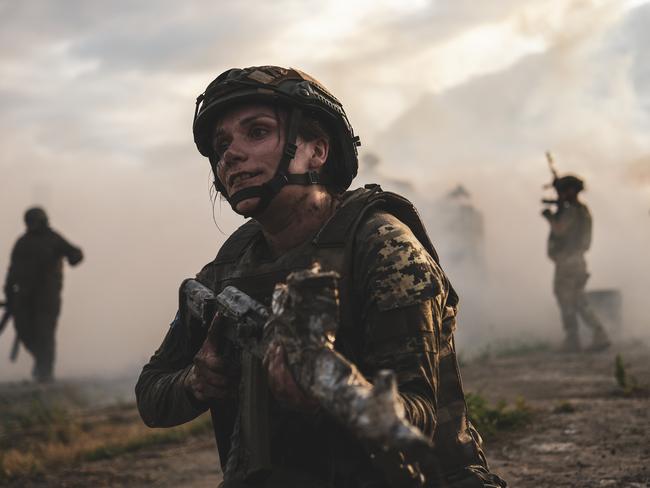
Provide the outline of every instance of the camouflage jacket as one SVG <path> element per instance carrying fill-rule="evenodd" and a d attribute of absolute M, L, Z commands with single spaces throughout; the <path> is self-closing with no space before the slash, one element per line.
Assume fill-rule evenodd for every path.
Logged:
<path fill-rule="evenodd" d="M 550 216 L 551 230 L 549 234 L 547 247 L 548 255 L 553 261 L 560 265 L 582 260 L 584 253 L 590 248 L 592 231 L 592 219 L 588 207 L 580 201 L 574 202 L 565 202 L 559 206 L 556 212 Z"/>
<path fill-rule="evenodd" d="M 434 440 L 441 470 L 446 473 L 457 473 L 470 465 L 485 466 L 485 460 L 469 422 L 455 352 L 453 335 L 455 327 L 458 298 L 441 268 L 408 226 L 386 210 L 372 208 L 367 212 L 361 212 L 351 234 L 339 225 L 334 233 L 344 236 L 345 249 L 337 249 L 327 237 L 327 229 L 336 228 L 340 219 L 335 215 L 313 239 L 275 259 L 270 259 L 264 238 L 254 223 L 245 224 L 224 246 L 236 252 L 219 255 L 199 273 L 197 278 L 216 292 L 233 283 L 267 304 L 270 298 L 267 284 L 281 281 L 289 270 L 307 266 L 316 255 L 323 266 L 342 272 L 340 300 L 342 323 L 336 345 L 370 379 L 379 369 L 393 369 L 396 373 L 401 397 L 408 419 Z M 271 443 L 274 465 L 306 471 L 337 486 L 359 486 L 379 477 L 361 446 L 330 419 L 315 415 L 301 415 L 272 405 Z M 192 399 L 181 384 L 204 337 L 178 319 L 173 322 L 161 346 L 144 368 L 136 387 L 139 408 L 144 421 L 150 426 L 169 426 L 187 421 L 208 408 Z M 211 410 L 221 462 L 225 468 L 238 406 L 234 400 L 211 406 Z M 336 214 L 343 213 L 347 204 L 367 190 L 348 193 Z M 348 255 L 343 264 L 334 262 L 343 255 Z"/>

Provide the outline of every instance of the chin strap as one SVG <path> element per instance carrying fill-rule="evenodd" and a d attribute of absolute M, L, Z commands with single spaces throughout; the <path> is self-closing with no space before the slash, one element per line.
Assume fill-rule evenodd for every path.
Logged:
<path fill-rule="evenodd" d="M 216 177 L 216 164 L 211 160 L 215 177 L 215 186 L 224 196 L 234 210 L 241 201 L 251 198 L 260 198 L 259 202 L 253 211 L 243 215 L 247 217 L 258 214 L 267 208 L 271 201 L 281 190 L 285 185 L 301 185 L 305 186 L 329 183 L 328 179 L 312 170 L 302 174 L 293 174 L 288 172 L 290 162 L 295 156 L 297 148 L 296 144 L 298 128 L 302 120 L 302 109 L 293 106 L 287 122 L 287 135 L 283 153 L 276 172 L 272 179 L 260 185 L 242 189 L 231 196 L 226 195 L 225 187 Z"/>

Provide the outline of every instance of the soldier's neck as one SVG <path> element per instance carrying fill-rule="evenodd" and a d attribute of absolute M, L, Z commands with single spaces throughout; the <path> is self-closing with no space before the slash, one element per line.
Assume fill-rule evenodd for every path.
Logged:
<path fill-rule="evenodd" d="M 273 257 L 277 257 L 302 244 L 313 237 L 316 233 L 334 213 L 336 206 L 336 202 L 329 193 L 321 190 L 300 195 L 280 208 L 269 207 L 262 215 L 256 218 L 261 225 L 270 252 Z"/>

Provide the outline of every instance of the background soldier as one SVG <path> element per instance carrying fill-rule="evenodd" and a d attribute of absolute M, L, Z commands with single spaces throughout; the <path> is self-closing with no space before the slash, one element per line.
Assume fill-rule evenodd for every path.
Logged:
<path fill-rule="evenodd" d="M 439 204 L 440 210 L 441 230 L 444 234 L 446 241 L 444 249 L 437 246 L 445 262 L 449 263 L 449 267 L 463 277 L 468 277 L 468 281 L 483 281 L 486 276 L 485 239 L 484 220 L 481 211 L 476 207 L 468 190 L 462 184 L 458 184 L 455 188 L 448 192 Z"/>
<path fill-rule="evenodd" d="M 217 294 L 231 284 L 268 306 L 276 283 L 284 281 L 288 273 L 319 261 L 324 271 L 336 271 L 343 277 L 340 296 L 340 322 L 334 346 L 369 379 L 386 367 L 395 371 L 405 418 L 433 441 L 438 471 L 429 481 L 436 486 L 498 487 L 506 484 L 488 471 L 478 436 L 468 419 L 454 345 L 458 297 L 437 262 L 437 256 L 412 205 L 401 197 L 383 192 L 377 187 L 346 191 L 357 172 L 357 140 L 339 101 L 316 80 L 297 70 L 267 66 L 228 70 L 215 79 L 197 100 L 193 134 L 200 153 L 209 158 L 215 177 L 215 185 L 238 214 L 251 218 L 228 238 L 213 261 L 205 266 L 196 279 Z M 142 419 L 153 428 L 185 423 L 210 408 L 224 477 L 223 488 L 280 487 L 392 488 L 363 444 L 325 414 L 298 386 L 290 372 L 281 346 L 267 351 L 264 363 L 246 354 L 229 361 L 217 339 L 222 316 L 217 315 L 209 333 L 180 310 L 162 344 L 143 369 L 135 389 Z M 252 428 L 256 413 L 268 407 L 267 428 Z M 383 468 L 397 470 L 400 464 L 382 463 Z"/>
<path fill-rule="evenodd" d="M 589 275 L 584 254 L 590 248 L 592 232 L 592 221 L 590 213 L 586 205 L 578 200 L 578 195 L 584 188 L 583 180 L 573 175 L 568 175 L 554 179 L 553 184 L 558 196 L 556 212 L 546 209 L 541 213 L 549 222 L 551 227 L 548 239 L 548 257 L 555 262 L 554 291 L 560 308 L 565 335 L 564 349 L 569 352 L 581 350 L 578 331 L 578 314 L 592 331 L 593 337 L 589 350 L 598 351 L 608 347 L 610 342 L 602 324 L 589 305 L 585 293 L 585 288 Z"/>
<path fill-rule="evenodd" d="M 83 258 L 82 251 L 69 243 L 61 236 L 49 227 L 48 218 L 44 210 L 38 206 L 27 210 L 24 217 L 27 230 L 17 241 L 14 246 L 4 288 L 8 306 L 14 318 L 14 324 L 18 338 L 33 356 L 35 360 L 33 376 L 38 382 L 47 382 L 53 380 L 53 367 L 55 356 L 55 332 L 61 304 L 61 294 L 63 279 L 63 256 L 74 266 L 81 262 Z"/>

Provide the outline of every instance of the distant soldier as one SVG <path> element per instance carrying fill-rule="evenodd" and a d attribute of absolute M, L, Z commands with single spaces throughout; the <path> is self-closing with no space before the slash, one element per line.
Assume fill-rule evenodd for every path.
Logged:
<path fill-rule="evenodd" d="M 484 279 L 486 267 L 485 256 L 485 239 L 483 215 L 472 203 L 471 195 L 463 185 L 459 184 L 446 195 L 440 206 L 444 210 L 441 219 L 443 227 L 442 232 L 449 237 L 448 248 L 441 251 L 441 255 L 449 261 L 450 267 L 462 270 L 461 274 L 466 274 L 476 278 Z"/>
<path fill-rule="evenodd" d="M 14 246 L 4 288 L 8 306 L 14 318 L 14 323 L 18 338 L 34 357 L 33 378 L 41 383 L 52 381 L 55 355 L 55 331 L 61 304 L 61 294 L 63 279 L 63 256 L 74 266 L 81 262 L 83 258 L 82 250 L 72 245 L 56 232 L 49 227 L 48 218 L 44 210 L 35 206 L 26 211 L 24 218 L 27 229 Z"/>
<path fill-rule="evenodd" d="M 610 341 L 601 322 L 589 306 L 585 293 L 585 287 L 589 276 L 584 255 L 591 245 L 592 221 L 590 213 L 586 205 L 578 200 L 578 195 L 584 188 L 584 182 L 573 174 L 553 179 L 553 184 L 558 196 L 556 212 L 546 209 L 541 213 L 549 222 L 551 226 L 548 242 L 548 257 L 555 262 L 554 290 L 561 312 L 565 336 L 564 349 L 569 352 L 580 350 L 578 330 L 578 314 L 592 331 L 593 339 L 589 350 L 596 351 L 605 349 L 610 346 Z"/>

